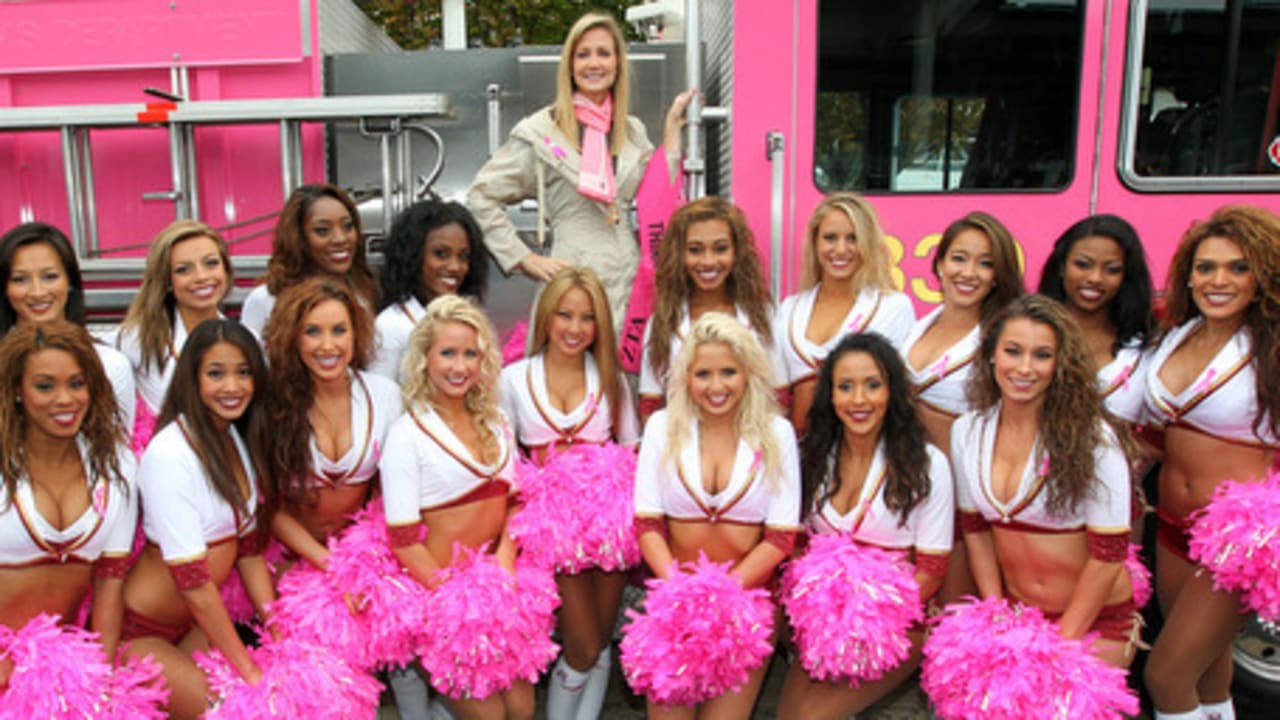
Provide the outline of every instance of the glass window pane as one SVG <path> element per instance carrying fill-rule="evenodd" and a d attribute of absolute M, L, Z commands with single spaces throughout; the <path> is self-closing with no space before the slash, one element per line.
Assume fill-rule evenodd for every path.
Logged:
<path fill-rule="evenodd" d="M 1147 8 L 1138 110 L 1134 170 L 1138 175 L 1184 177 L 1230 175 L 1280 175 L 1280 128 L 1276 127 L 1280 70 L 1280 1 L 1264 0 L 1154 0 Z"/>
<path fill-rule="evenodd" d="M 1065 187 L 1071 181 L 1077 108 L 1082 18 L 1078 2 L 1070 0 L 907 0 L 891 3 L 874 0 L 826 0 L 819 3 L 817 97 L 815 139 L 815 184 L 823 191 L 842 189 L 930 192 L 995 189 L 1049 189 Z"/>

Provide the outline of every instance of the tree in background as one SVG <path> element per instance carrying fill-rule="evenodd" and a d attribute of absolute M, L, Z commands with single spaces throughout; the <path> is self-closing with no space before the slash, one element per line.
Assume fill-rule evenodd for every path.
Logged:
<path fill-rule="evenodd" d="M 622 24 L 625 10 L 636 0 L 519 0 L 467 0 L 466 5 L 466 20 L 469 45 L 487 47 L 540 44 L 553 45 L 560 44 L 575 20 L 590 9 L 612 13 Z M 438 0 L 423 2 L 412 0 L 356 0 L 357 5 L 375 22 L 382 26 L 391 38 L 407 51 L 440 45 L 442 34 L 442 3 Z M 630 40 L 639 39 L 631 26 L 623 24 Z"/>

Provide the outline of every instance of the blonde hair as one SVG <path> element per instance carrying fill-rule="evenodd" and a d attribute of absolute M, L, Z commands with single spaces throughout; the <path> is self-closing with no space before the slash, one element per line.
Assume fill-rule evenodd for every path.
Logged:
<path fill-rule="evenodd" d="M 121 337 L 131 331 L 136 334 L 141 351 L 143 368 L 163 368 L 169 357 L 174 318 L 177 311 L 171 283 L 171 257 L 173 247 L 183 241 L 206 236 L 215 242 L 226 276 L 221 302 L 233 286 L 234 276 L 227 243 L 212 227 L 196 220 L 178 220 L 163 228 L 152 242 L 147 256 L 142 283 L 133 299 L 121 324 Z"/>
<path fill-rule="evenodd" d="M 437 389 L 428 375 L 428 353 L 434 344 L 440 327 L 452 323 L 461 324 L 475 331 L 481 358 L 479 378 L 465 396 L 465 406 L 480 437 L 488 460 L 496 459 L 499 449 L 498 439 L 491 427 L 503 425 L 498 403 L 497 389 L 501 360 L 493 329 L 484 313 L 468 299 L 454 295 L 443 295 L 431 301 L 410 336 L 403 363 L 403 380 L 402 395 L 407 409 L 438 409 Z"/>
<path fill-rule="evenodd" d="M 574 84 L 572 75 L 573 55 L 577 45 L 585 33 L 592 29 L 605 28 L 614 39 L 616 64 L 615 82 L 611 91 L 613 106 L 612 126 L 610 132 L 610 150 L 613 155 L 621 154 L 627 142 L 628 133 L 630 82 L 631 72 L 628 59 L 625 36 L 616 19 L 607 13 L 593 11 L 585 14 L 574 23 L 565 39 L 556 76 L 556 95 L 552 111 L 556 124 L 576 149 L 580 150 L 580 129 L 573 105 Z"/>
<path fill-rule="evenodd" d="M 759 451 L 771 492 L 778 489 L 782 472 L 780 448 L 771 428 L 772 421 L 780 412 L 770 380 L 770 367 L 767 356 L 755 335 L 735 318 L 720 312 L 707 312 L 694 323 L 677 357 L 667 391 L 668 432 L 664 462 L 677 462 L 690 433 L 690 427 L 699 415 L 699 410 L 688 390 L 689 370 L 700 347 L 710 344 L 725 345 L 743 367 L 747 380 L 744 394 L 735 411 L 733 421 L 737 436 Z"/>
<path fill-rule="evenodd" d="M 803 289 L 811 288 L 821 282 L 822 274 L 817 251 L 819 227 L 829 213 L 840 212 L 848 219 L 854 229 L 855 240 L 859 253 L 858 266 L 849 281 L 852 292 L 856 294 L 868 287 L 885 292 L 897 290 L 892 278 L 889 255 L 883 229 L 874 210 L 867 200 L 859 195 L 847 192 L 837 192 L 826 196 L 813 211 L 808 223 L 804 248 L 804 265 L 801 284 Z"/>
<path fill-rule="evenodd" d="M 550 318 L 565 295 L 572 289 L 580 289 L 588 295 L 595 318 L 595 338 L 589 348 L 594 358 L 598 372 L 601 390 L 609 403 L 612 427 L 617 428 L 624 390 L 621 385 L 618 352 L 609 303 L 604 289 L 597 275 L 591 270 L 584 267 L 573 266 L 564 269 L 554 275 L 543 290 L 537 301 L 531 333 L 533 339 L 528 354 L 532 355 L 544 350 L 548 344 Z"/>

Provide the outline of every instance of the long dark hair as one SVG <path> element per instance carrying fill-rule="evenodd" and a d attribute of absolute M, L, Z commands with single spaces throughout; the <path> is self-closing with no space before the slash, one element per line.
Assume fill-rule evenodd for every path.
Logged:
<path fill-rule="evenodd" d="M 12 273 L 13 258 L 17 250 L 24 246 L 43 243 L 51 247 L 60 260 L 68 281 L 68 295 L 64 313 L 67 320 L 78 325 L 85 325 L 85 301 L 83 281 L 75 253 L 66 235 L 57 227 L 41 222 L 28 222 L 16 226 L 0 237 L 0 280 L 7 284 Z M 17 323 L 18 317 L 6 294 L 0 297 L 0 334 L 6 333 Z"/>
<path fill-rule="evenodd" d="M 1064 283 L 1064 271 L 1067 258 L 1075 243 L 1087 237 L 1096 236 L 1111 239 L 1121 248 L 1124 260 L 1124 275 L 1118 291 L 1108 308 L 1109 321 L 1116 334 L 1115 341 L 1111 349 L 1113 354 L 1134 340 L 1144 347 L 1150 342 L 1153 327 L 1152 304 L 1152 281 L 1143 246 L 1137 232 L 1129 222 L 1114 214 L 1099 214 L 1082 219 L 1071 226 L 1056 240 L 1052 251 L 1042 269 L 1038 292 L 1064 304 L 1068 304 Z"/>
<path fill-rule="evenodd" d="M 324 183 L 300 186 L 291 193 L 281 212 L 274 232 L 272 253 L 264 280 L 271 295 L 279 295 L 285 288 L 319 272 L 306 239 L 306 220 L 314 204 L 324 198 L 334 199 L 345 207 L 353 222 L 356 239 L 351 267 L 346 278 L 358 296 L 372 308 L 378 300 L 377 280 L 368 266 L 365 241 L 359 211 L 347 193 L 335 185 Z"/>
<path fill-rule="evenodd" d="M 1039 412 L 1039 428 L 1042 447 L 1047 456 L 1049 470 L 1045 486 L 1049 513 L 1059 516 L 1077 507 L 1093 492 L 1097 482 L 1094 457 L 1096 448 L 1107 442 L 1103 425 L 1110 425 L 1118 443 L 1130 457 L 1127 437 L 1119 423 L 1106 413 L 1096 378 L 1096 370 L 1083 335 L 1069 311 L 1059 302 L 1039 294 L 1025 295 L 1002 309 L 985 327 L 981 344 L 981 362 L 977 362 L 968 389 L 969 400 L 975 409 L 986 411 L 995 407 L 1002 398 L 992 362 L 1002 333 L 1010 319 L 1023 318 L 1054 330 L 1057 343 L 1054 376 L 1045 392 L 1045 400 Z"/>
<path fill-rule="evenodd" d="M 307 314 L 326 301 L 336 301 L 347 310 L 353 347 L 350 368 L 364 370 L 373 351 L 374 339 L 373 322 L 368 311 L 355 297 L 345 284 L 325 277 L 314 277 L 286 289 L 280 296 L 265 329 L 265 336 L 270 367 L 268 375 L 272 391 L 265 399 L 264 411 L 271 427 L 272 440 L 269 458 L 271 473 L 263 482 L 272 509 L 300 507 L 314 496 L 308 479 L 312 471 L 310 446 L 313 430 L 308 412 L 314 401 L 315 387 L 311 374 L 299 354 L 298 342 L 304 330 L 304 320 Z"/>
<path fill-rule="evenodd" d="M 468 270 L 458 289 L 458 294 L 473 297 L 479 302 L 483 302 L 487 282 L 488 262 L 481 229 L 472 214 L 460 203 L 433 198 L 415 203 L 397 216 L 382 247 L 384 261 L 380 273 L 382 294 L 378 307 L 379 311 L 391 305 L 415 297 L 424 307 L 434 298 L 426 296 L 422 281 L 422 272 L 426 236 L 432 231 L 453 223 L 459 224 L 467 236 L 470 257 Z"/>
<path fill-rule="evenodd" d="M 266 480 L 267 422 L 261 407 L 267 383 L 266 366 L 257 342 L 252 333 L 237 321 L 223 318 L 216 318 L 203 321 L 191 332 L 177 360 L 173 378 L 165 397 L 156 424 L 157 430 L 182 417 L 192 446 L 215 490 L 227 503 L 248 514 L 248 498 L 241 493 L 232 470 L 238 460 L 215 424 L 211 413 L 200 397 L 200 364 L 208 350 L 219 343 L 231 344 L 242 352 L 251 369 L 254 386 L 254 394 L 244 412 L 233 424 L 246 444 L 250 461 L 260 483 Z"/>
<path fill-rule="evenodd" d="M 127 434 L 119 415 L 116 399 L 89 334 L 83 327 L 63 320 L 46 324 L 18 326 L 0 340 L 0 376 L 9 379 L 0 383 L 0 446 L 5 447 L 0 466 L 9 499 L 14 497 L 18 480 L 27 474 L 26 430 L 27 422 L 26 413 L 20 401 L 23 375 L 30 357 L 41 350 L 58 349 L 71 355 L 81 370 L 89 396 L 89 405 L 78 434 L 88 445 L 89 472 L 100 478 L 108 478 L 121 484 L 125 482 L 119 466 L 118 451 L 127 441 Z"/>
<path fill-rule="evenodd" d="M 1202 314 L 1187 286 L 1191 275 L 1195 253 L 1201 242 L 1210 237 L 1226 238 L 1239 246 L 1257 282 L 1257 296 L 1245 311 L 1244 323 L 1251 340 L 1254 357 L 1258 414 L 1252 419 L 1255 435 L 1267 420 L 1272 434 L 1280 434 L 1280 384 L 1275 379 L 1280 376 L 1280 338 L 1275 331 L 1280 319 L 1280 217 L 1260 206 L 1230 205 L 1219 209 L 1207 220 L 1198 222 L 1187 231 L 1173 257 L 1166 282 L 1166 324 L 1172 329 Z"/>
<path fill-rule="evenodd" d="M 819 370 L 813 403 L 808 414 L 808 433 L 800 443 L 800 459 L 802 479 L 802 512 L 808 513 L 816 500 L 824 501 L 834 494 L 839 484 L 839 451 L 844 435 L 844 426 L 836 414 L 832 400 L 834 366 L 847 354 L 858 352 L 871 356 L 884 377 L 889 390 L 889 399 L 880 433 L 885 449 L 887 472 L 884 494 L 885 506 L 899 514 L 900 524 L 905 524 L 911 510 L 930 494 L 929 464 L 924 427 L 915 411 L 912 391 L 904 364 L 899 354 L 885 338 L 876 332 L 846 335 L 828 356 Z M 825 485 L 827 492 L 819 496 Z"/>
<path fill-rule="evenodd" d="M 951 223 L 944 231 L 933 256 L 932 269 L 935 277 L 940 277 L 939 267 L 950 246 L 962 231 L 972 230 L 982 233 L 989 241 L 993 264 L 995 284 L 981 303 L 981 318 L 985 322 L 997 311 L 1024 294 L 1023 275 L 1019 265 L 1017 245 L 1011 233 L 1003 223 L 989 213 L 973 211 Z"/>

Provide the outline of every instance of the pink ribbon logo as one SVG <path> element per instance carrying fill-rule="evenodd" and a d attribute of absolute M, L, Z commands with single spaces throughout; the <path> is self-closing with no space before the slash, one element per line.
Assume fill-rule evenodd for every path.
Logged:
<path fill-rule="evenodd" d="M 1207 393 L 1212 387 L 1212 382 L 1216 374 L 1215 369 L 1209 368 L 1203 380 L 1196 386 L 1195 390 L 1197 394 Z"/>
<path fill-rule="evenodd" d="M 566 151 L 548 137 L 544 137 L 544 142 L 550 149 L 554 157 L 558 159 L 565 159 L 567 155 Z"/>

